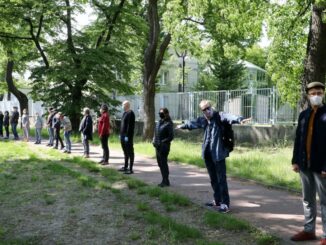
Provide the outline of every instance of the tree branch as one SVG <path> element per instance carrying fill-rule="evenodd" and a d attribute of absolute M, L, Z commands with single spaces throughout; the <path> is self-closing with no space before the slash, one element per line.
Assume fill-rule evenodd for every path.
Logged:
<path fill-rule="evenodd" d="M 199 21 L 195 20 L 190 17 L 187 17 L 182 20 L 184 20 L 192 22 L 197 24 L 204 25 L 205 25 L 205 21 Z"/>
<path fill-rule="evenodd" d="M 16 36 L 10 33 L 0 32 L 0 38 L 12 39 L 23 40 L 32 40 L 32 38 L 30 37 Z"/>

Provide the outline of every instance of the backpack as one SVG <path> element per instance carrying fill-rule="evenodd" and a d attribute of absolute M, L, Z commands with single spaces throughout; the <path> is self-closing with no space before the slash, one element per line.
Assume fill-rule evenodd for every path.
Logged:
<path fill-rule="evenodd" d="M 232 152 L 234 148 L 234 132 L 232 128 L 232 124 L 230 124 L 226 121 L 222 121 L 220 115 L 218 111 L 217 114 L 217 123 L 222 129 L 222 138 L 224 146 L 230 151 L 228 152 Z"/>

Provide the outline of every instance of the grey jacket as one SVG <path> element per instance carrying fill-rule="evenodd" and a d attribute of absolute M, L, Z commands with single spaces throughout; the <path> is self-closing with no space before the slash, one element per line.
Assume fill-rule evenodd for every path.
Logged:
<path fill-rule="evenodd" d="M 189 121 L 182 125 L 181 126 L 182 129 L 187 129 L 189 130 L 203 128 L 204 130 L 204 135 L 202 147 L 202 157 L 204 158 L 205 154 L 205 150 L 208 146 L 208 143 L 211 151 L 213 161 L 220 161 L 224 159 L 229 156 L 229 150 L 224 146 L 222 138 L 222 130 L 220 124 L 217 122 L 218 118 L 218 113 L 219 113 L 222 121 L 226 121 L 230 124 L 236 124 L 240 123 L 243 119 L 243 117 L 237 116 L 223 112 L 218 112 L 214 111 L 213 116 L 209 122 L 204 116 L 199 117 L 195 120 Z M 210 133 L 209 127 L 209 123 L 213 123 L 211 124 L 212 129 Z M 207 139 L 211 138 L 211 140 Z"/>

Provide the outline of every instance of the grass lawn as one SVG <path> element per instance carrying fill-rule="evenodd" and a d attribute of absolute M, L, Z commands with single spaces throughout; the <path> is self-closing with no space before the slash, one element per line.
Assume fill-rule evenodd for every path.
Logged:
<path fill-rule="evenodd" d="M 203 208 L 192 203 L 185 197 L 155 186 L 151 186 L 122 174 L 116 170 L 100 166 L 90 161 L 77 157 L 68 156 L 54 150 L 41 147 L 31 147 L 28 143 L 7 141 L 0 141 L 0 244 L 206 244 L 278 244 L 277 239 L 252 227 L 246 222 L 236 219 L 230 214 L 220 214 Z"/>

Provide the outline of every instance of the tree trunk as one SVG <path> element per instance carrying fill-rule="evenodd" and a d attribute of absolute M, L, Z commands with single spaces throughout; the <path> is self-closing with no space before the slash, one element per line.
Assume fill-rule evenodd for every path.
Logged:
<path fill-rule="evenodd" d="M 325 84 L 326 68 L 326 23 L 323 23 L 323 19 L 322 17 L 326 8 L 324 7 L 317 7 L 315 4 L 312 9 L 312 13 L 310 21 L 310 27 L 308 36 L 306 57 L 304 63 L 304 71 L 301 83 L 302 99 L 300 104 L 303 109 L 306 103 L 306 98 L 305 89 L 307 84 L 314 81 L 318 81 Z"/>
<path fill-rule="evenodd" d="M 157 54 L 157 50 L 160 34 L 160 28 L 158 12 L 157 0 L 149 0 L 148 7 L 148 17 L 149 27 L 148 45 L 145 51 L 144 58 L 143 88 L 144 94 L 143 93 L 144 99 L 144 119 L 143 140 L 152 140 L 154 134 L 155 122 L 155 86 L 156 78 L 164 56 L 164 54 L 171 40 L 171 35 L 169 34 L 165 35 Z"/>
<path fill-rule="evenodd" d="M 9 54 L 8 57 L 8 58 L 6 70 L 6 80 L 8 87 L 9 92 L 10 92 L 15 95 L 16 98 L 18 99 L 20 107 L 20 115 L 22 115 L 22 113 L 23 109 L 27 109 L 27 111 L 29 111 L 28 104 L 28 99 L 26 95 L 17 89 L 17 88 L 14 83 L 12 75 L 13 71 L 14 63 L 13 59 L 12 61 Z"/>

